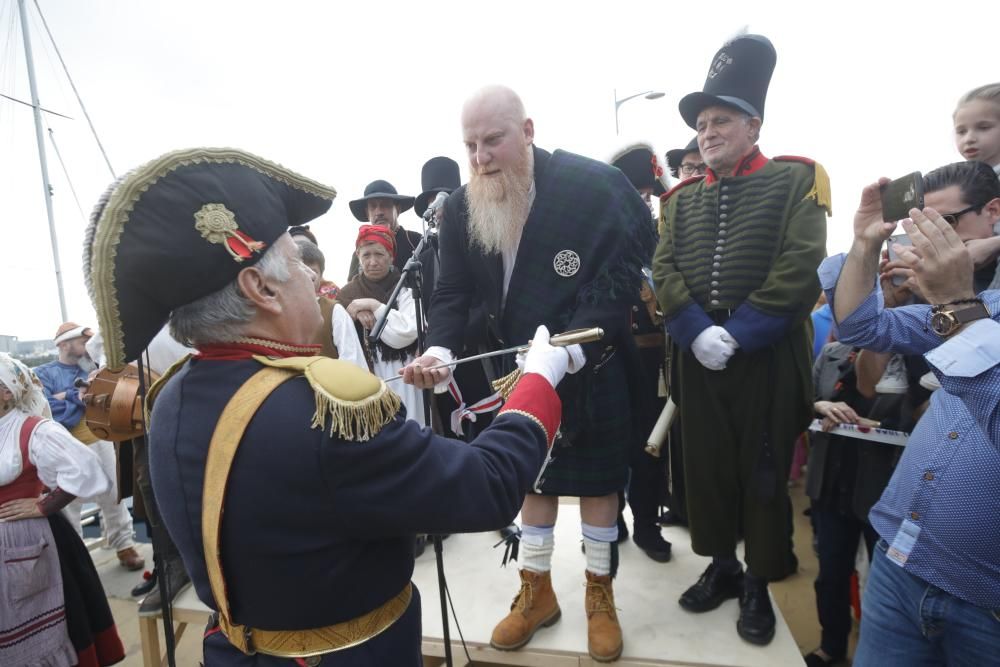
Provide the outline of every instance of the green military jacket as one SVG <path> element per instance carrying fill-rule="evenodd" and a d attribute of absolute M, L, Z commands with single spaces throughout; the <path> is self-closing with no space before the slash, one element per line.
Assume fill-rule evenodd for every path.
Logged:
<path fill-rule="evenodd" d="M 826 230 L 825 213 L 830 207 L 829 182 L 821 166 L 804 158 L 765 158 L 756 147 L 742 161 L 734 176 L 718 177 L 711 171 L 706 178 L 686 180 L 662 197 L 660 239 L 653 262 L 654 283 L 670 336 L 684 350 L 708 326 L 721 323 L 748 353 L 772 345 L 807 320 L 820 291 L 816 270 L 825 255 Z"/>

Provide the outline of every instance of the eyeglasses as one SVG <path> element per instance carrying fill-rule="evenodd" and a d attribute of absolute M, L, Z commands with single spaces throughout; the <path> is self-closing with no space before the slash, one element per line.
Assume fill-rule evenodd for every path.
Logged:
<path fill-rule="evenodd" d="M 941 214 L 941 217 L 950 225 L 954 227 L 958 224 L 959 218 L 969 212 L 978 211 L 983 207 L 974 205 L 975 206 L 970 206 L 958 212 L 946 214 Z"/>
<path fill-rule="evenodd" d="M 704 174 L 706 171 L 706 165 L 703 163 L 698 164 L 686 163 L 682 163 L 679 169 L 681 173 L 687 176 L 698 174 Z"/>

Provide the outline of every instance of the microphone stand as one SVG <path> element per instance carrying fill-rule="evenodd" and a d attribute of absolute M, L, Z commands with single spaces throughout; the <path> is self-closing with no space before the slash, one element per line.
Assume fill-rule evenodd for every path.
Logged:
<path fill-rule="evenodd" d="M 378 319 L 368 337 L 369 342 L 373 344 L 379 341 L 386 325 L 389 312 L 396 306 L 400 290 L 405 286 L 410 287 L 414 304 L 417 328 L 417 355 L 422 354 L 425 348 L 425 339 L 426 333 L 422 315 L 422 263 L 419 258 L 425 247 L 432 246 L 431 238 L 436 227 L 433 211 L 430 215 L 425 215 L 425 227 L 422 238 L 401 271 L 401 275 L 388 300 L 387 307 Z M 437 567 L 445 659 L 445 664 L 449 667 L 453 666 L 447 606 L 447 586 L 444 573 L 442 539 L 440 534 L 433 534 L 432 539 Z M 423 409 L 426 426 L 431 424 L 431 403 L 434 394 L 431 389 L 426 388 L 422 390 L 423 398 Z"/>

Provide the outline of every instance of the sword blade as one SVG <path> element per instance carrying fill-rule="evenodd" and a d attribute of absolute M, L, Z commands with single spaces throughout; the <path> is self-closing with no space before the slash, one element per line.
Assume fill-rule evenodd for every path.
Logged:
<path fill-rule="evenodd" d="M 580 329 L 566 332 L 550 337 L 550 343 L 554 346 L 567 346 L 575 344 L 590 342 L 602 339 L 604 334 L 603 329 L 596 327 L 588 329 Z M 510 347 L 499 350 L 474 355 L 424 368 L 427 371 L 453 367 L 465 363 L 491 357 L 512 353 L 527 352 L 530 346 L 530 341 L 528 344 Z M 400 375 L 389 378 L 384 378 L 383 381 L 390 382 L 402 379 Z"/>

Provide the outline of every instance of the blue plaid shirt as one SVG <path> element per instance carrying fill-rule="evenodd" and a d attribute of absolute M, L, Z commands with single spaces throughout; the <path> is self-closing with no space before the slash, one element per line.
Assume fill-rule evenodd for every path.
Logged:
<path fill-rule="evenodd" d="M 868 516 L 874 528 L 891 545 L 905 519 L 921 529 L 904 568 L 913 575 L 969 603 L 990 609 L 1000 609 L 1000 320 L 1000 291 L 986 291 L 980 294 L 993 318 L 973 323 L 945 342 L 929 328 L 930 305 L 914 305 L 885 310 L 879 285 L 844 321 L 837 323 L 840 342 L 869 349 L 910 354 L 923 354 L 943 387 L 932 395 L 929 408 L 914 430 L 886 490 Z M 828 257 L 819 268 L 820 281 L 832 306 L 845 255 Z"/>

